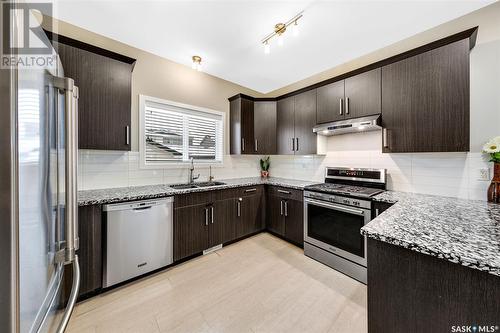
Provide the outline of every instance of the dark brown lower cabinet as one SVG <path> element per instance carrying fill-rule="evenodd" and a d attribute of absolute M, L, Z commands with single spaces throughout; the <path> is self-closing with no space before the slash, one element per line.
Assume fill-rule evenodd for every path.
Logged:
<path fill-rule="evenodd" d="M 79 297 L 86 296 L 102 288 L 102 260 L 103 256 L 102 227 L 102 209 L 100 205 L 93 205 L 89 206 L 82 206 L 78 208 L 78 216 L 79 222 L 78 226 L 79 238 L 79 249 L 75 252 L 78 255 L 81 278 L 79 293 Z M 63 299 L 67 300 L 71 291 L 72 279 L 72 269 L 68 264 L 65 268 L 64 278 Z"/>
<path fill-rule="evenodd" d="M 266 226 L 267 230 L 282 237 L 287 240 L 299 246 L 303 246 L 304 221 L 303 218 L 303 206 L 302 191 L 279 188 L 273 186 L 268 189 L 267 196 L 267 203 Z"/>
<path fill-rule="evenodd" d="M 266 228 L 273 233 L 283 236 L 285 232 L 284 228 L 283 207 L 283 202 L 282 197 L 272 194 L 268 194 L 266 201 L 267 208 L 266 210 L 267 214 L 266 219 Z"/>
<path fill-rule="evenodd" d="M 237 212 L 236 227 L 236 238 L 240 238 L 258 231 L 262 229 L 263 213 L 264 209 L 263 194 L 263 190 L 260 186 L 252 194 L 240 197 L 236 199 Z"/>
<path fill-rule="evenodd" d="M 102 287 L 102 260 L 103 256 L 102 231 L 102 207 L 98 205 L 79 207 L 79 223 L 78 227 L 79 233 L 79 250 L 76 252 L 79 257 L 79 261 L 81 274 L 80 295 L 92 292 Z"/>
<path fill-rule="evenodd" d="M 173 243 L 174 261 L 178 261 L 200 253 L 207 249 L 220 244 L 224 244 L 262 231 L 266 228 L 271 232 L 299 246 L 303 246 L 303 212 L 302 191 L 283 188 L 275 186 L 267 186 L 267 194 L 263 185 L 215 191 L 198 192 L 174 196 Z M 78 252 L 81 275 L 81 282 L 79 296 L 84 298 L 94 294 L 102 289 L 102 283 L 104 247 L 103 220 L 102 207 L 98 205 L 78 207 L 80 246 Z M 67 299 L 71 290 L 72 276 L 71 268 L 67 266 L 65 270 L 63 299 Z"/>
<path fill-rule="evenodd" d="M 463 332 L 467 330 L 459 330 L 456 326 L 489 326 L 488 330 L 477 328 L 469 332 L 495 332 L 492 328 L 500 323 L 500 277 L 431 256 L 368 238 L 368 333 L 394 333 L 405 332 L 409 333 L 432 332 Z"/>
<path fill-rule="evenodd" d="M 288 240 L 295 244 L 303 246 L 304 234 L 303 204 L 303 201 L 286 199 L 285 204 L 285 218 L 284 229 L 285 227 L 284 237 Z"/>
<path fill-rule="evenodd" d="M 209 212 L 209 205 L 205 204 L 197 205 L 176 208 L 174 211 L 174 223 L 173 227 L 174 235 L 173 239 L 174 247 L 174 261 L 176 261 L 201 252 L 209 247 L 209 240 L 208 227 L 210 215 Z"/>
<path fill-rule="evenodd" d="M 236 224 L 234 220 L 236 207 L 235 206 L 235 198 L 215 201 L 210 207 L 211 212 L 210 213 L 209 238 L 209 247 L 210 247 L 230 241 L 236 238 Z"/>
<path fill-rule="evenodd" d="M 176 196 L 174 200 L 174 262 L 190 256 L 198 254 L 211 247 L 229 242 L 259 231 L 263 229 L 263 186 L 248 187 L 216 191 L 200 192 Z"/>

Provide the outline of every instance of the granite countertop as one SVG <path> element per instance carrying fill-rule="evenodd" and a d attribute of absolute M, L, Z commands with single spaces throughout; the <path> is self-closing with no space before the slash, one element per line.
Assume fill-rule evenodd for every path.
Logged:
<path fill-rule="evenodd" d="M 172 189 L 168 184 L 126 187 L 103 189 L 78 191 L 78 202 L 79 206 L 84 206 L 88 205 L 112 203 L 134 200 L 148 199 L 189 193 L 223 189 L 247 186 L 252 186 L 264 184 L 274 185 L 289 188 L 302 190 L 305 186 L 318 183 L 307 181 L 295 180 L 272 177 L 265 179 L 258 177 L 252 177 L 248 178 L 242 178 L 222 180 L 216 180 L 226 183 L 222 185 L 208 187 L 188 189 Z"/>
<path fill-rule="evenodd" d="M 361 229 L 362 234 L 374 239 L 440 258 L 472 268 L 487 272 L 494 275 L 500 276 L 500 205 L 485 202 L 438 196 L 391 191 L 387 191 L 374 197 L 375 201 L 394 203 L 394 205 L 381 214 Z"/>

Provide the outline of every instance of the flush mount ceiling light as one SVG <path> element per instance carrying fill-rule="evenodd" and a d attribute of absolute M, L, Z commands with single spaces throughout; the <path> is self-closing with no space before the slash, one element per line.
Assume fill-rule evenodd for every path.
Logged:
<path fill-rule="evenodd" d="M 261 41 L 264 46 L 264 53 L 269 55 L 270 51 L 270 41 L 273 37 L 277 37 L 278 45 L 281 46 L 284 44 L 284 34 L 287 30 L 288 27 L 290 27 L 292 31 L 293 36 L 298 36 L 299 32 L 298 27 L 298 21 L 303 15 L 303 11 L 302 11 L 291 19 L 285 23 L 279 23 L 274 26 L 274 31 L 268 35 Z"/>
<path fill-rule="evenodd" d="M 194 55 L 196 56 L 192 56 L 192 68 L 198 71 L 200 71 L 202 70 L 202 66 L 201 64 L 202 58 L 200 56 Z"/>

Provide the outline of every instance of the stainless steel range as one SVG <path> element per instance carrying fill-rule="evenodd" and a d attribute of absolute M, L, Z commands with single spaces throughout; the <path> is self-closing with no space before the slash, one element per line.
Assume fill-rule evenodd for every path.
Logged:
<path fill-rule="evenodd" d="M 304 196 L 304 254 L 325 264 L 366 284 L 367 266 L 366 238 L 360 234 L 360 229 L 372 219 L 371 197 L 384 191 L 386 187 L 386 169 L 378 169 L 344 168 L 326 167 L 325 183 L 305 187 Z"/>

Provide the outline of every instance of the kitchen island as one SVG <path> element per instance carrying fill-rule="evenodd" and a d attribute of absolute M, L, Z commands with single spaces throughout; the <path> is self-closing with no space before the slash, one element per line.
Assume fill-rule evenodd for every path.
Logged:
<path fill-rule="evenodd" d="M 500 325 L 500 205 L 477 201 L 427 195 L 388 191 L 375 197 L 375 201 L 394 204 L 373 220 L 361 230 L 368 238 L 368 329 L 370 333 L 379 332 L 461 332 L 464 327 L 472 332 L 497 332 Z"/>

